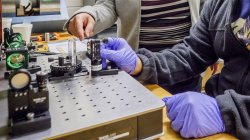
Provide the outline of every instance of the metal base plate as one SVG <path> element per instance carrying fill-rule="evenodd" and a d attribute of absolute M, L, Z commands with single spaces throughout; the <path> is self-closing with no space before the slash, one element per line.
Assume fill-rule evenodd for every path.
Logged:
<path fill-rule="evenodd" d="M 102 126 L 149 113 L 160 110 L 164 107 L 164 103 L 132 77 L 125 72 L 120 71 L 118 75 L 93 77 L 91 75 L 56 81 L 52 81 L 48 83 L 50 108 L 49 110 L 51 115 L 51 128 L 47 130 L 38 133 L 34 133 L 21 137 L 15 138 L 19 140 L 39 139 L 59 136 L 65 134 L 88 130 Z M 7 104 L 6 93 L 0 93 L 0 131 L 7 127 Z M 38 58 L 38 63 L 42 68 L 42 70 L 48 70 L 49 66 L 47 55 Z M 90 68 L 90 60 L 82 55 L 77 56 L 83 59 L 83 64 L 85 64 L 87 68 Z M 2 135 L 0 133 L 0 139 L 9 137 L 6 134 Z"/>

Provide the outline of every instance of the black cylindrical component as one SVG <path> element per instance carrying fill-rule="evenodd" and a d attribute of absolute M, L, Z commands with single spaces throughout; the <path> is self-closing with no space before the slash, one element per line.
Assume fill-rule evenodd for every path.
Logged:
<path fill-rule="evenodd" d="M 46 72 L 40 71 L 36 73 L 36 81 L 37 79 L 38 88 L 39 90 L 43 90 L 47 88 L 48 73 Z"/>
<path fill-rule="evenodd" d="M 91 74 L 94 75 L 98 75 L 98 71 L 99 73 L 102 69 L 102 61 L 100 52 L 100 48 L 101 40 L 91 40 L 90 44 L 91 46 Z"/>
<path fill-rule="evenodd" d="M 65 58 L 61 56 L 58 57 L 58 62 L 59 66 L 64 66 L 64 60 Z"/>
<path fill-rule="evenodd" d="M 8 28 L 4 28 L 4 44 L 5 48 L 8 48 L 9 47 L 9 43 L 8 40 L 10 36 L 10 29 Z"/>

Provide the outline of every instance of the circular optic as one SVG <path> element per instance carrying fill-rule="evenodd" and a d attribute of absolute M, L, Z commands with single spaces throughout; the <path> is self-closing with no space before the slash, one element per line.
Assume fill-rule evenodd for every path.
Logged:
<path fill-rule="evenodd" d="M 27 71 L 23 70 L 20 70 L 15 72 L 10 76 L 9 81 L 9 83 L 11 87 L 17 90 L 22 90 L 20 89 L 28 88 L 29 85 L 31 80 L 31 76 L 30 75 Z"/>
<path fill-rule="evenodd" d="M 8 66 L 14 69 L 18 69 L 22 67 L 23 67 L 23 66 L 25 62 L 25 56 L 22 54 L 18 53 L 15 53 L 11 54 L 11 55 L 7 57 L 6 61 L 7 61 Z"/>

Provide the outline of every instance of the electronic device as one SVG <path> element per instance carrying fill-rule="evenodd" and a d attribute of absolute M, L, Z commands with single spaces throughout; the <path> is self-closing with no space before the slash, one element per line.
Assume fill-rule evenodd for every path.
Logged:
<path fill-rule="evenodd" d="M 100 47 L 101 43 L 108 43 L 108 39 L 90 39 L 87 44 L 87 55 L 91 60 L 91 75 L 94 76 L 109 75 L 113 75 L 118 74 L 118 69 L 114 63 L 110 62 L 107 63 L 107 68 L 105 69 L 102 68 L 102 63 L 101 52 L 100 54 L 101 49 Z"/>
<path fill-rule="evenodd" d="M 25 22 L 31 22 L 33 25 L 32 32 L 34 33 L 43 32 L 47 32 L 62 31 L 63 27 L 64 24 L 69 17 L 67 11 L 66 0 L 2 0 L 2 7 L 3 17 L 8 17 L 12 18 L 12 24 L 22 23 Z"/>
<path fill-rule="evenodd" d="M 31 75 L 28 71 L 24 69 L 20 69 L 12 73 L 9 78 L 9 84 L 10 88 L 8 91 L 8 105 L 10 125 L 12 135 L 19 135 L 43 129 L 50 128 L 51 124 L 49 109 L 49 92 L 47 86 L 48 73 L 40 71 L 36 73 L 36 81 L 32 81 Z"/>

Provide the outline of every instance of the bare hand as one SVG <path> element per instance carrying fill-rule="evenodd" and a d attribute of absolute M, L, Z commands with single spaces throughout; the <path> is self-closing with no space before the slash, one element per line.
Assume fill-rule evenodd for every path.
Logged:
<path fill-rule="evenodd" d="M 81 40 L 86 39 L 84 38 L 89 37 L 93 34 L 93 30 L 95 23 L 95 22 L 94 18 L 90 15 L 86 13 L 82 13 L 78 14 L 71 19 L 69 23 L 68 30 L 70 33 L 77 37 Z"/>

